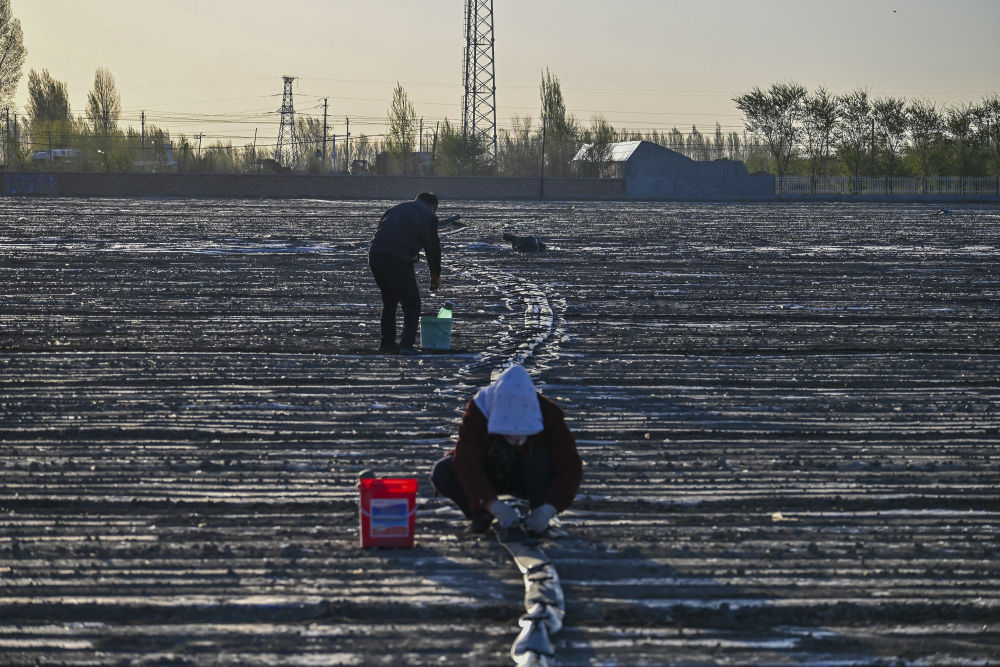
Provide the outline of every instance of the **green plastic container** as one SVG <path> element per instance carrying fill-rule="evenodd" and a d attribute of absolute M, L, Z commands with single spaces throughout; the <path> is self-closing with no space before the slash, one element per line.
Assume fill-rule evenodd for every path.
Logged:
<path fill-rule="evenodd" d="M 422 316 L 420 322 L 421 344 L 421 348 L 427 350 L 446 350 L 450 349 L 451 332 L 452 318 L 442 318 L 431 316 Z"/>

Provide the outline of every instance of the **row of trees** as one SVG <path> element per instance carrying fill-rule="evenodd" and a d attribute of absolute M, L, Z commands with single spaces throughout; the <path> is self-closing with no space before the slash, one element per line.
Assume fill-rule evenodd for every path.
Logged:
<path fill-rule="evenodd" d="M 977 176 L 1000 175 L 1000 96 L 985 97 L 981 103 L 941 107 L 925 100 L 909 100 L 892 97 L 874 98 L 863 88 L 838 96 L 822 87 L 811 93 L 802 85 L 794 82 L 773 83 L 767 90 L 757 87 L 733 100 L 744 116 L 747 130 L 767 151 L 766 160 L 760 165 L 779 175 L 807 175 L 815 178 L 829 175 L 870 176 Z"/>
<path fill-rule="evenodd" d="M 615 130 L 604 118 L 596 117 L 590 127 L 584 127 L 567 111 L 558 78 L 546 70 L 540 83 L 541 122 L 537 123 L 530 117 L 514 118 L 512 129 L 500 130 L 496 160 L 488 147 L 465 135 L 460 127 L 447 119 L 419 135 L 419 122 L 414 106 L 401 84 L 396 85 L 387 114 L 386 134 L 375 137 L 360 134 L 349 139 L 324 136 L 324 126 L 320 118 L 304 115 L 296 116 L 294 162 L 297 171 L 316 173 L 333 170 L 344 173 L 359 163 L 378 173 L 431 173 L 443 175 L 492 175 L 537 176 L 544 170 L 548 176 L 600 175 L 613 142 L 646 138 L 698 159 L 725 157 L 742 159 L 761 146 L 746 145 L 736 133 L 725 135 L 717 124 L 714 135 L 703 134 L 694 127 L 687 135 L 674 128 L 670 133 L 641 133 Z M 103 67 L 97 69 L 84 114 L 74 117 L 69 100 L 68 85 L 53 78 L 47 70 L 29 72 L 27 114 L 19 119 L 7 112 L 4 155 L 10 168 L 69 169 L 120 171 L 166 168 L 196 172 L 247 173 L 273 168 L 274 147 L 251 145 L 235 146 L 229 142 L 203 143 L 201 136 L 171 138 L 169 131 L 147 123 L 139 129 L 121 126 L 121 100 L 112 73 Z M 573 165 L 572 160 L 583 145 L 589 145 L 583 165 Z M 416 156 L 418 147 L 424 155 Z"/>
<path fill-rule="evenodd" d="M 602 116 L 596 115 L 587 126 L 568 113 L 559 78 L 546 69 L 542 74 L 539 87 L 540 113 L 537 121 L 530 116 L 513 117 L 511 127 L 498 130 L 497 153 L 494 160 L 490 147 L 463 133 L 461 127 L 452 124 L 446 119 L 432 138 L 432 168 L 435 173 L 445 175 L 482 175 L 527 176 L 600 176 L 608 173 L 612 144 L 624 141 L 644 140 L 654 142 L 698 160 L 727 159 L 749 160 L 756 155 L 759 162 L 766 160 L 766 148 L 757 140 L 733 132 L 725 133 L 717 123 L 713 133 L 703 133 L 693 126 L 687 134 L 674 127 L 670 132 L 644 132 L 615 128 Z M 407 122 L 396 110 L 407 107 L 395 103 L 398 96 L 405 97 L 405 93 L 398 84 L 388 116 L 390 136 L 406 136 L 392 129 L 413 126 L 414 115 Z M 387 152 L 412 150 L 412 141 L 390 143 Z M 579 153 L 582 159 L 573 161 Z"/>
<path fill-rule="evenodd" d="M 572 160 L 582 146 L 590 144 L 581 173 L 599 176 L 608 160 L 610 144 L 618 140 L 649 139 L 701 160 L 722 157 L 745 159 L 760 147 L 742 140 L 735 132 L 725 136 L 717 125 L 714 135 L 701 134 L 695 127 L 686 135 L 674 128 L 670 133 L 648 135 L 615 129 L 599 116 L 586 128 L 567 112 L 558 78 L 547 70 L 542 74 L 540 123 L 529 117 L 515 118 L 511 128 L 499 131 L 497 153 L 464 134 L 461 127 L 446 119 L 419 138 L 417 114 L 404 89 L 397 83 L 387 114 L 387 132 L 381 136 L 360 135 L 335 142 L 326 136 L 318 118 L 303 116 L 296 118 L 294 160 L 297 170 L 311 172 L 352 170 L 355 164 L 363 164 L 380 173 L 426 172 L 445 175 L 467 175 L 564 176 L 575 174 Z M 201 135 L 172 137 L 167 130 L 145 122 L 141 128 L 121 127 L 121 100 L 111 72 L 98 67 L 84 114 L 74 117 L 69 101 L 68 85 L 53 78 L 47 70 L 29 72 L 27 114 L 19 118 L 11 106 L 27 54 L 19 21 L 12 14 L 9 0 L 0 0 L 0 102 L 7 112 L 1 118 L 3 161 L 11 169 L 69 169 L 122 171 L 170 168 L 179 171 L 249 173 L 273 166 L 274 146 L 240 145 L 218 141 L 204 146 Z M 419 146 L 425 155 L 416 160 L 414 153 Z"/>
<path fill-rule="evenodd" d="M 674 128 L 669 132 L 618 130 L 599 115 L 586 127 L 568 113 L 558 78 L 546 69 L 539 87 L 541 108 L 539 122 L 528 116 L 514 118 L 511 127 L 500 130 L 495 160 L 489 146 L 480 144 L 447 119 L 418 137 L 418 116 L 403 87 L 397 83 L 387 114 L 387 131 L 382 137 L 357 136 L 336 141 L 326 136 L 321 119 L 301 115 L 296 118 L 295 168 L 303 172 L 350 171 L 353 164 L 365 164 L 375 173 L 432 173 L 441 175 L 600 176 L 608 173 L 611 145 L 619 141 L 649 140 L 698 160 L 733 159 L 746 162 L 751 171 L 770 171 L 779 175 L 835 176 L 975 176 L 1000 174 L 1000 96 L 987 97 L 980 103 L 940 109 L 928 101 L 873 97 L 864 89 L 837 96 L 823 88 L 811 93 L 797 83 L 778 83 L 765 90 L 757 88 L 733 100 L 746 118 L 747 134 L 724 132 L 717 123 L 713 133 L 702 133 L 695 127 L 685 134 Z M 65 162 L 73 168 L 115 171 L 157 168 L 168 164 L 178 171 L 248 173 L 266 168 L 275 149 L 251 144 L 237 147 L 220 141 L 203 145 L 200 136 L 172 139 L 168 131 L 151 124 L 138 130 L 120 127 L 121 101 L 111 72 L 98 67 L 83 116 L 73 117 L 66 84 L 53 79 L 47 70 L 29 72 L 27 115 L 21 119 L 6 117 L 5 155 L 8 166 L 53 169 L 52 149 L 72 149 L 74 159 Z M 31 160 L 36 151 L 43 151 L 49 160 Z M 573 161 L 582 148 L 582 161 Z"/>
<path fill-rule="evenodd" d="M 396 84 L 387 113 L 385 135 L 368 137 L 364 134 L 337 141 L 325 135 L 324 124 L 317 117 L 297 116 L 294 167 L 304 172 L 351 171 L 359 163 L 378 173 L 430 173 L 444 175 L 565 176 L 600 176 L 609 174 L 610 150 L 615 141 L 648 140 L 698 160 L 731 159 L 745 161 L 751 171 L 769 171 L 781 176 L 971 176 L 1000 175 L 1000 97 L 995 95 L 975 104 L 941 107 L 927 101 L 873 97 L 863 88 L 839 96 L 822 87 L 813 92 L 794 82 L 775 83 L 766 89 L 756 87 L 732 100 L 745 117 L 746 133 L 726 132 L 717 123 L 713 132 L 701 133 L 696 126 L 684 134 L 675 127 L 668 132 L 617 129 L 598 115 L 586 126 L 569 113 L 558 78 L 546 69 L 540 77 L 540 118 L 515 117 L 510 127 L 498 131 L 497 153 L 446 119 L 420 135 L 417 113 L 401 84 Z M 248 173 L 274 166 L 274 147 L 216 142 L 204 146 L 201 135 L 172 138 L 167 130 L 143 123 L 141 129 L 121 128 L 121 99 L 110 70 L 98 67 L 83 115 L 73 117 L 66 84 L 53 78 L 47 70 L 29 72 L 27 114 L 19 119 L 10 105 L 21 77 L 26 54 L 20 23 L 11 13 L 10 0 L 0 0 L 0 103 L 5 104 L 3 158 L 9 168 L 54 169 L 59 161 L 74 169 L 118 171 L 169 168 L 184 171 Z"/>

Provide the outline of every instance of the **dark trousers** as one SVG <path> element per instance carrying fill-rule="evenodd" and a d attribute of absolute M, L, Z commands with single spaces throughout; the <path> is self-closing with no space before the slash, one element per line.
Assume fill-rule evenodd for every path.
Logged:
<path fill-rule="evenodd" d="M 501 488 L 496 488 L 497 494 L 506 494 L 529 500 L 529 506 L 533 509 L 545 503 L 552 480 L 551 456 L 548 447 L 544 445 L 536 445 L 529 456 L 518 457 L 508 484 Z M 484 511 L 472 512 L 465 492 L 455 473 L 452 463 L 452 455 L 450 454 L 435 463 L 431 473 L 431 482 L 437 493 L 450 499 L 456 504 L 466 517 L 470 519 Z"/>
<path fill-rule="evenodd" d="M 402 347 L 413 347 L 416 341 L 417 329 L 421 306 L 419 291 L 412 262 L 382 253 L 369 253 L 369 267 L 381 292 L 382 303 L 381 326 L 381 344 L 385 346 L 396 345 L 396 312 L 398 306 L 402 306 L 404 320 L 403 331 L 399 344 Z"/>

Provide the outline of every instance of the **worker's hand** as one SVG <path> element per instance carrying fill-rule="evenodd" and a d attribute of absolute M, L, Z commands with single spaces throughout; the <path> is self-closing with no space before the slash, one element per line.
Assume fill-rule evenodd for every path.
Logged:
<path fill-rule="evenodd" d="M 501 528 L 514 528 L 520 521 L 521 517 L 519 512 L 504 501 L 497 499 L 490 504 L 487 509 L 496 519 Z"/>
<path fill-rule="evenodd" d="M 549 523 L 553 517 L 557 514 L 556 508 L 550 504 L 546 503 L 534 509 L 529 513 L 524 522 L 527 529 L 533 533 L 542 533 L 549 527 Z"/>
<path fill-rule="evenodd" d="M 441 284 L 441 279 L 439 274 L 433 274 L 433 272 L 430 276 L 430 290 L 433 291 L 437 290 Z"/>

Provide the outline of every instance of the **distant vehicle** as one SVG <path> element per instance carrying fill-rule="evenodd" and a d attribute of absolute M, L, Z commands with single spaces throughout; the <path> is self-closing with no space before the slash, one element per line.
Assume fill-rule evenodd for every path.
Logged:
<path fill-rule="evenodd" d="M 83 153 L 75 149 L 51 149 L 53 150 L 38 151 L 34 153 L 32 157 L 33 161 L 57 161 L 78 160 L 83 158 Z"/>

